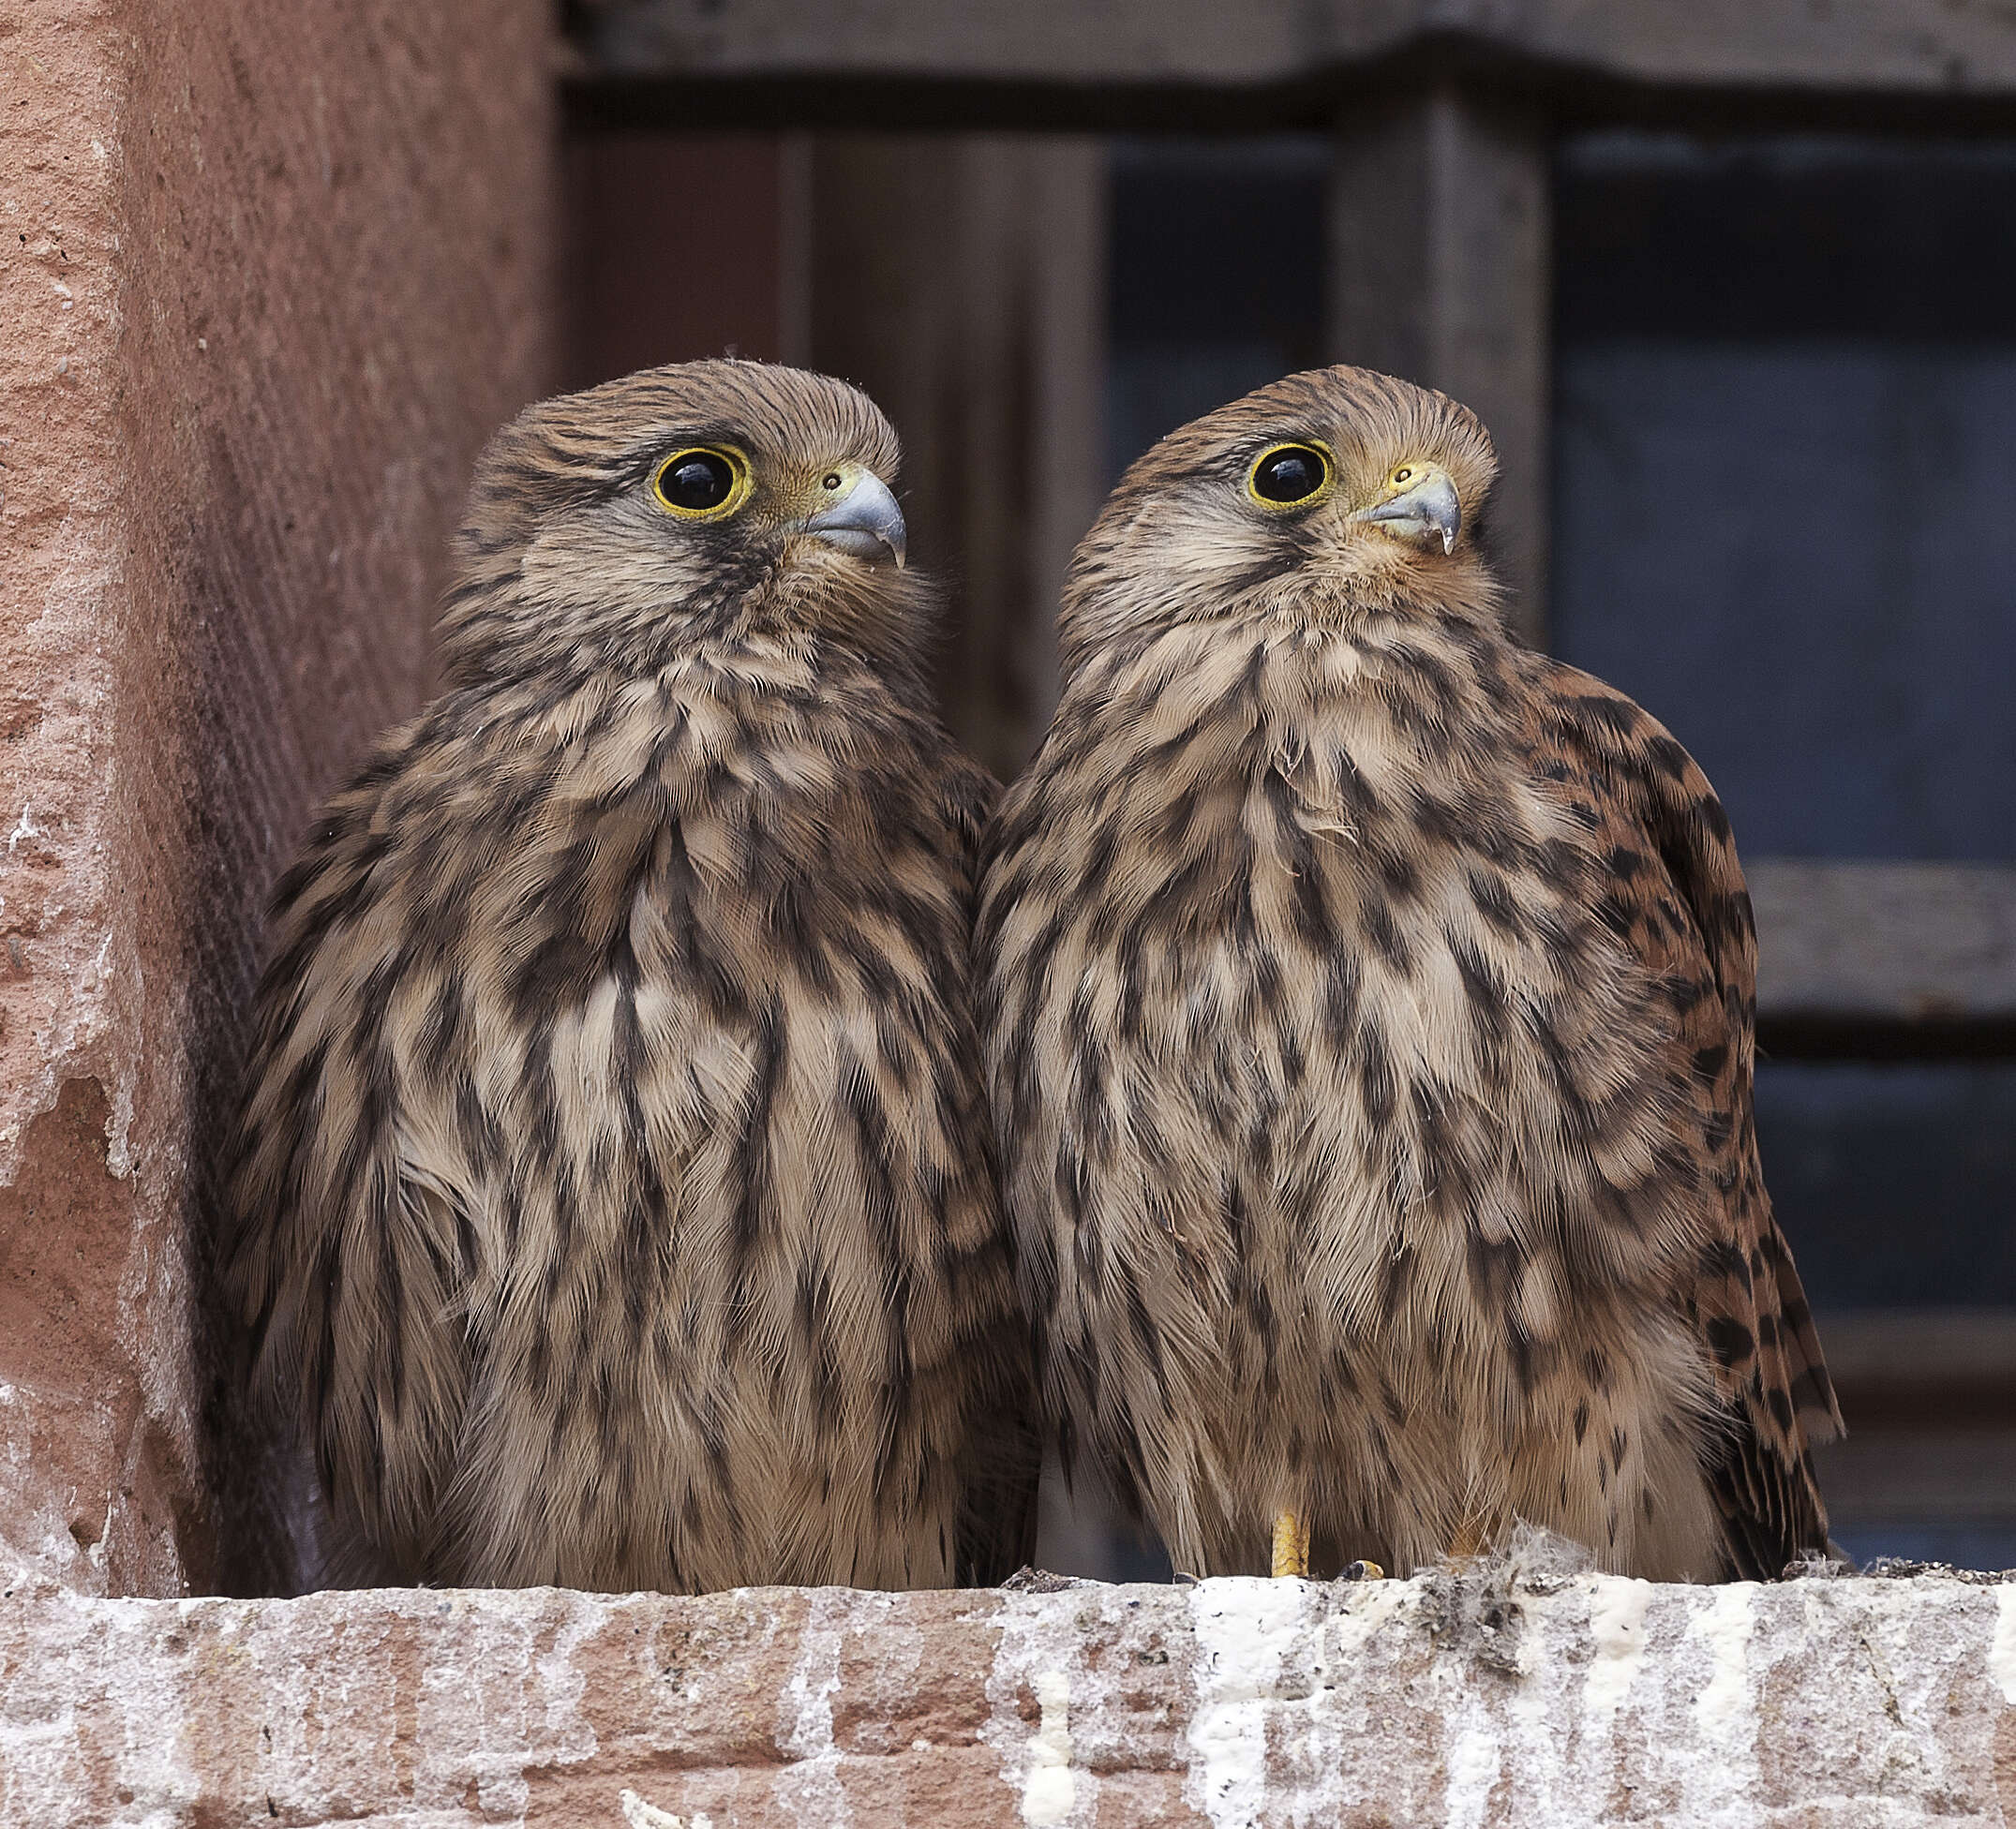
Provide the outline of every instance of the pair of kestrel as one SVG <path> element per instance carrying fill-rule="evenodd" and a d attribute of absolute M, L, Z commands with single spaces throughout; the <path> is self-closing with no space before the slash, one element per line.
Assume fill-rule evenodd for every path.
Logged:
<path fill-rule="evenodd" d="M 1758 1175 L 1751 1107 L 1754 947 L 1749 907 L 1720 805 L 1681 747 L 1627 699 L 1508 640 L 1472 530 L 1495 468 L 1484 428 L 1443 396 L 1348 367 L 1291 378 L 1170 436 L 1131 468 L 1077 553 L 1062 608 L 1064 694 L 1042 751 L 1004 800 L 933 715 L 924 658 L 935 602 L 904 560 L 893 433 L 865 397 L 833 379 L 747 362 L 661 368 L 528 410 L 481 459 L 443 619 L 444 692 L 329 805 L 280 889 L 231 1186 L 228 1272 L 269 1388 L 306 1428 L 351 1578 L 702 1590 L 767 1581 L 903 1587 L 998 1580 L 1030 1554 L 1039 1435 L 1052 1426 L 1201 1574 L 1370 1560 L 1403 1569 L 1538 1522 L 1589 1543 L 1605 1567 L 1651 1577 L 1768 1576 L 1826 1538 L 1806 1446 L 1839 1424 L 1816 1341 Z"/>

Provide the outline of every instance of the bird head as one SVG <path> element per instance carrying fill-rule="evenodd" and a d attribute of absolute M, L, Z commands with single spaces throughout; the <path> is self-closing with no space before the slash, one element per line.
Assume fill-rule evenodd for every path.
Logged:
<path fill-rule="evenodd" d="M 444 667 L 452 680 L 467 682 L 616 671 L 649 674 L 705 643 L 768 633 L 854 647 L 873 664 L 912 674 L 936 608 L 930 587 L 905 568 L 905 525 L 892 488 L 901 451 L 893 429 L 866 395 L 831 378 L 747 360 L 713 360 L 655 368 L 530 407 L 493 439 L 478 462 L 442 622 Z"/>
<path fill-rule="evenodd" d="M 1313 627 L 1374 614 L 1495 617 L 1498 592 L 1473 540 L 1477 512 L 1497 473 L 1491 440 L 1475 415 L 1441 394 L 1364 369 L 1339 366 L 1288 377 L 1172 432 L 1130 467 L 1073 559 L 1060 623 L 1067 673 L 1089 652 L 1125 635 L 1184 621 L 1281 618 Z"/>

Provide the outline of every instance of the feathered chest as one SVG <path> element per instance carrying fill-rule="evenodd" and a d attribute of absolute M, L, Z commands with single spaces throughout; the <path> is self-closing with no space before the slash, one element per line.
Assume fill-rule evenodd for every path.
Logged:
<path fill-rule="evenodd" d="M 740 1006 L 786 974 L 821 986 L 895 969 L 923 983 L 965 930 L 966 857 L 928 724 L 880 692 L 712 681 L 636 683 L 548 711 L 542 720 L 457 735 L 438 750 L 422 748 L 343 850 L 378 923 L 393 922 L 397 950 L 480 958 L 515 1006 L 547 1012 L 584 1004 L 606 983 L 675 980 Z"/>
<path fill-rule="evenodd" d="M 1229 1264 L 1255 1239 L 1325 1214 L 1324 1302 L 1353 1311 L 1378 1298 L 1385 1265 L 1419 1260 L 1425 1291 L 1452 1288 L 1475 1252 L 1492 1259 L 1516 1230 L 1567 1232 L 1636 1197 L 1672 1096 L 1659 1063 L 1665 1033 L 1646 972 L 1602 920 L 1595 859 L 1570 810 L 1529 759 L 1515 715 L 1449 655 L 1289 642 L 1224 660 L 1207 647 L 1136 680 L 1076 681 L 1039 767 L 1015 790 L 989 885 L 982 936 L 1001 1018 L 992 1030 L 996 1083 L 1053 1181 L 1080 1158 L 1090 1186 L 1142 1185 L 1168 1236 Z"/>
<path fill-rule="evenodd" d="M 1167 1043 L 1286 1033 L 1304 1049 L 1378 1013 L 1381 1042 L 1440 1075 L 1458 1072 L 1472 1041 L 1502 1031 L 1523 1005 L 1559 995 L 1574 959 L 1597 943 L 1588 903 L 1592 860 L 1572 822 L 1528 766 L 1510 718 L 1459 655 L 1415 645 L 1371 651 L 1333 636 L 1166 659 L 1090 694 L 1082 724 L 1068 702 L 1057 744 L 1033 789 L 1043 825 L 1030 841 L 1088 954 L 1106 957 L 1089 983 L 1118 986 L 1125 1029 Z"/>

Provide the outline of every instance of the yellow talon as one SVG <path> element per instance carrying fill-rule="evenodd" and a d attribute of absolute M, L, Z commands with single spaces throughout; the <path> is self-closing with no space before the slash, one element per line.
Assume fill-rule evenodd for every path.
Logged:
<path fill-rule="evenodd" d="M 1277 1515 L 1274 1526 L 1272 1547 L 1272 1573 L 1275 1578 L 1307 1578 L 1308 1570 L 1309 1529 L 1308 1522 L 1292 1511 L 1283 1511 Z"/>

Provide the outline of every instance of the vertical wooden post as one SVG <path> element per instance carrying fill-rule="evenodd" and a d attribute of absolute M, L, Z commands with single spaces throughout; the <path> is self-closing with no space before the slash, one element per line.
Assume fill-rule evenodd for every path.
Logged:
<path fill-rule="evenodd" d="M 998 773 L 1012 774 L 1038 739 L 1055 696 L 1054 609 L 1069 548 L 1096 513 L 1101 491 L 1105 223 L 1103 152 L 1096 141 L 1024 135 L 816 135 L 790 156 L 803 163 L 785 184 L 803 197 L 803 359 L 862 385 L 889 413 L 906 444 L 904 501 L 918 560 L 944 578 L 952 598 L 940 684 L 948 717 L 963 739 Z"/>
<path fill-rule="evenodd" d="M 583 388 L 644 367 L 731 352 L 771 360 L 785 352 L 792 327 L 783 320 L 783 305 L 796 294 L 783 259 L 792 245 L 779 230 L 784 193 L 778 140 L 758 134 L 682 134 L 650 127 L 573 133 L 561 145 L 566 323 L 564 385 Z M 667 184 L 664 176 L 675 160 L 708 175 L 705 184 Z M 707 275 L 706 284 L 691 283 L 696 271 Z"/>
<path fill-rule="evenodd" d="M 1486 539 L 1511 593 L 1512 625 L 1536 645 L 1545 639 L 1548 517 L 1551 231 L 1549 137 L 1545 121 L 1529 110 L 1441 87 L 1339 126 L 1329 211 L 1330 265 L 1329 347 L 1333 359 L 1377 368 L 1439 388 L 1475 409 L 1494 435 L 1502 474 L 1486 516 Z"/>

